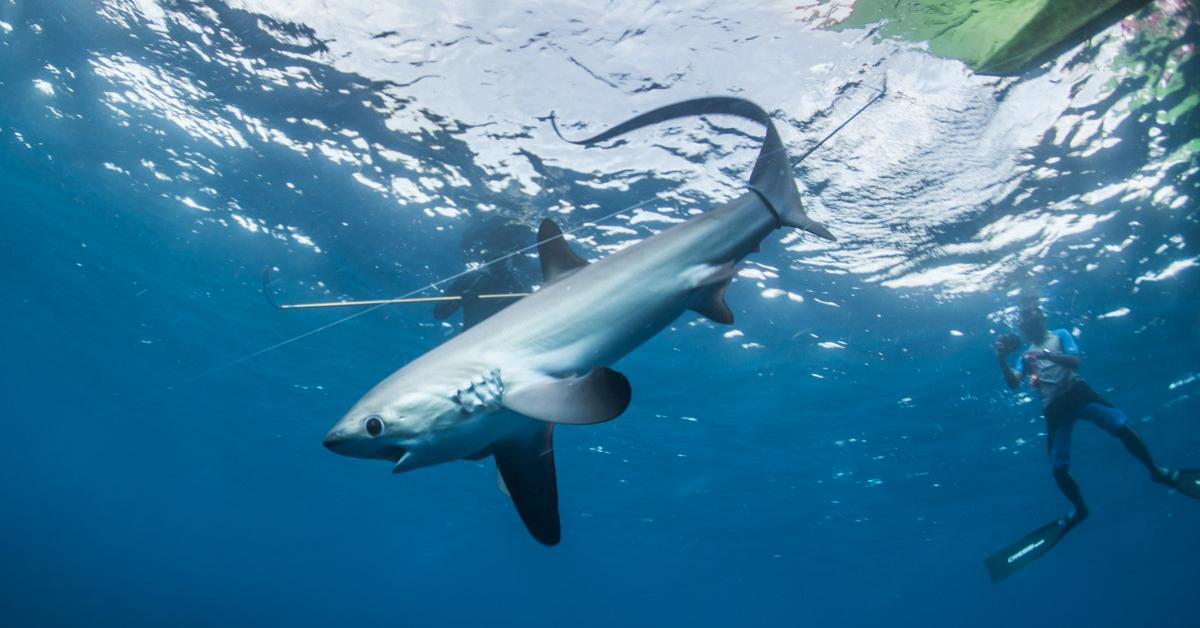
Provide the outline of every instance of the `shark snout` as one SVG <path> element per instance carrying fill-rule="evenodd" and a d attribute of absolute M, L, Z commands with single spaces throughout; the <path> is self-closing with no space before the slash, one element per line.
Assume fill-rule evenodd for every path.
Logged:
<path fill-rule="evenodd" d="M 326 448 L 336 453 L 341 453 L 351 441 L 350 435 L 344 430 L 334 428 L 327 433 L 322 442 Z"/>
<path fill-rule="evenodd" d="M 335 453 L 346 456 L 360 458 L 382 459 L 396 462 L 403 458 L 407 452 L 406 448 L 397 444 L 371 438 L 353 429 L 347 429 L 343 427 L 336 427 L 327 433 L 322 442 L 325 447 Z"/>

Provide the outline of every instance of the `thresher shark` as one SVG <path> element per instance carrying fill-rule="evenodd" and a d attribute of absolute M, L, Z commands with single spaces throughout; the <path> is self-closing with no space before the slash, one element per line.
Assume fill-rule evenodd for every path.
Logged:
<path fill-rule="evenodd" d="M 788 156 L 769 114 L 751 101 L 730 97 L 707 97 L 679 102 L 641 114 L 577 144 L 592 145 L 653 124 L 684 117 L 723 114 L 749 119 L 765 127 L 766 133 L 745 192 L 733 200 L 590 264 L 570 249 L 559 227 L 549 219 L 542 222 L 536 238 L 544 287 L 528 295 L 510 294 L 480 295 L 485 298 L 518 298 L 515 302 L 397 370 L 364 395 L 324 437 L 324 446 L 340 455 L 392 461 L 395 474 L 460 459 L 479 460 L 494 456 L 501 488 L 510 496 L 529 533 L 542 544 L 557 545 L 561 536 L 552 437 L 554 426 L 596 424 L 619 417 L 631 403 L 632 389 L 629 380 L 611 366 L 690 309 L 715 322 L 728 325 L 735 319 L 724 298 L 738 262 L 759 249 L 761 241 L 777 228 L 798 228 L 832 241 L 831 231 L 806 216 Z M 412 299 L 296 305 L 291 307 L 407 302 Z M 416 299 L 420 301 L 452 300 L 456 295 Z"/>

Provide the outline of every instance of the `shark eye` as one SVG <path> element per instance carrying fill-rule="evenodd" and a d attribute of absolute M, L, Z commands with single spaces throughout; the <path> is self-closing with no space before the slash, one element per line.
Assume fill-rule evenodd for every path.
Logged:
<path fill-rule="evenodd" d="M 372 437 L 377 437 L 383 432 L 383 422 L 377 416 L 370 416 L 365 423 L 365 428 L 368 434 Z"/>

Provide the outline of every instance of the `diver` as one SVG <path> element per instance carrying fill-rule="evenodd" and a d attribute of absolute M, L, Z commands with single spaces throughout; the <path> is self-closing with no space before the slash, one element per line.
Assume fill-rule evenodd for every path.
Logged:
<path fill-rule="evenodd" d="M 1080 489 L 1069 470 L 1071 435 L 1075 423 L 1084 420 L 1093 423 L 1121 441 L 1129 452 L 1146 467 L 1152 481 L 1174 488 L 1187 495 L 1200 498 L 1200 475 L 1193 471 L 1173 470 L 1156 464 L 1146 444 L 1130 426 L 1126 415 L 1094 391 L 1078 373 L 1081 360 L 1080 352 L 1071 333 L 1064 329 L 1050 331 L 1037 297 L 1023 297 L 1019 310 L 1020 330 L 1030 344 L 1023 352 L 1016 369 L 1010 368 L 1008 357 L 1020 348 L 1020 338 L 1011 334 L 1002 335 L 995 344 L 999 365 L 1009 388 L 1017 388 L 1026 375 L 1043 402 L 1049 453 L 1056 484 L 1073 505 L 1073 510 L 1061 523 L 1066 530 L 1085 520 L 1089 513 Z"/>
<path fill-rule="evenodd" d="M 1077 374 L 1082 357 L 1071 333 L 1063 329 L 1050 331 L 1036 295 L 1023 297 L 1019 310 L 1019 328 L 1030 344 L 1024 351 L 1015 369 L 1010 367 L 1009 356 L 1021 348 L 1021 339 L 1012 334 L 1004 334 L 994 343 L 1000 367 L 1008 387 L 1016 389 L 1026 377 L 1041 398 L 1046 421 L 1047 445 L 1055 479 L 1060 489 L 1073 505 L 1073 510 L 1067 515 L 1044 525 L 985 559 L 984 563 L 994 583 L 1005 579 L 1044 555 L 1070 531 L 1087 517 L 1089 512 L 1078 485 L 1069 472 L 1071 431 L 1080 420 L 1092 422 L 1121 441 L 1129 452 L 1146 467 L 1153 481 L 1169 486 L 1190 497 L 1200 498 L 1200 470 L 1173 470 L 1156 464 L 1146 444 L 1130 426 L 1126 415 L 1100 396 Z"/>

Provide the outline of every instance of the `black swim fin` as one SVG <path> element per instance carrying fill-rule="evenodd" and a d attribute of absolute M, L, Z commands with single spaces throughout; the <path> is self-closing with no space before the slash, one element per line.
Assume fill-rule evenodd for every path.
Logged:
<path fill-rule="evenodd" d="M 1000 551 L 989 557 L 984 561 L 993 582 L 998 582 L 1010 576 L 1042 556 L 1052 548 L 1072 529 L 1082 520 L 1072 520 L 1070 517 L 1056 520 L 1041 527 Z"/>
<path fill-rule="evenodd" d="M 1183 469 L 1174 472 L 1174 480 L 1171 486 L 1176 490 L 1185 495 L 1194 498 L 1200 499 L 1200 469 Z"/>

